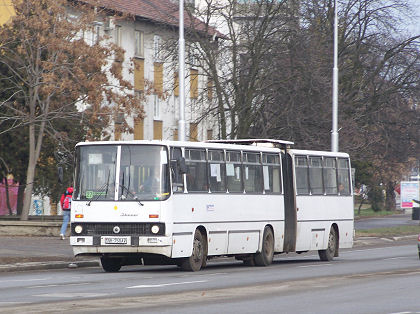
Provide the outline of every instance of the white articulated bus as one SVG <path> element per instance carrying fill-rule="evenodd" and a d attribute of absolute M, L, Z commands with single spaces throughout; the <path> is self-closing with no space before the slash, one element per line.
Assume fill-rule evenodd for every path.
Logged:
<path fill-rule="evenodd" d="M 262 139 L 200 142 L 154 141 L 98 142 L 79 143 L 76 147 L 75 181 L 71 213 L 71 233 L 70 242 L 76 255 L 93 255 L 100 256 L 103 269 L 110 272 L 117 271 L 124 265 L 147 264 L 175 264 L 186 270 L 197 271 L 206 265 L 207 259 L 218 256 L 234 256 L 248 265 L 265 266 L 271 264 L 274 254 L 317 250 L 321 260 L 331 260 L 338 255 L 339 248 L 352 248 L 354 221 L 352 181 L 348 154 L 317 151 L 291 149 L 292 142 Z"/>

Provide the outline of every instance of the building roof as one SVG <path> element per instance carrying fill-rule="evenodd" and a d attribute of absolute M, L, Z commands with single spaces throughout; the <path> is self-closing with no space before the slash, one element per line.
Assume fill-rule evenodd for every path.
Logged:
<path fill-rule="evenodd" d="M 179 6 L 169 0 L 86 0 L 84 1 L 95 5 L 99 2 L 104 8 L 125 14 L 133 15 L 137 17 L 137 18 L 149 20 L 156 23 L 161 23 L 172 26 L 177 27 L 179 26 Z M 208 26 L 197 18 L 190 16 L 185 10 L 184 17 L 184 22 L 185 28 L 195 29 L 201 32 L 203 32 L 210 36 L 216 35 L 218 37 L 223 37 L 223 35 L 213 28 Z"/>

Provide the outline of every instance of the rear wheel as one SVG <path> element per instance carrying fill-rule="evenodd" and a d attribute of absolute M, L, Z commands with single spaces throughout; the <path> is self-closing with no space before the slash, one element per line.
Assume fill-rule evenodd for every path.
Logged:
<path fill-rule="evenodd" d="M 272 229 L 270 227 L 266 226 L 264 230 L 263 237 L 262 249 L 260 253 L 255 254 L 254 261 L 255 261 L 255 265 L 260 266 L 267 266 L 271 264 L 273 259 L 274 253 L 274 237 Z"/>
<path fill-rule="evenodd" d="M 207 248 L 206 244 L 204 240 L 205 239 L 201 232 L 197 228 L 194 235 L 193 250 L 191 256 L 182 260 L 181 267 L 183 270 L 190 271 L 197 271 L 206 266 L 207 252 Z"/>
<path fill-rule="evenodd" d="M 336 251 L 338 247 L 337 244 L 337 239 L 338 241 L 336 230 L 332 227 L 329 234 L 328 245 L 327 249 L 325 250 L 319 250 L 318 253 L 321 261 L 329 261 L 333 260 L 334 256 L 336 255 Z"/>
<path fill-rule="evenodd" d="M 105 257 L 101 257 L 101 264 L 104 271 L 109 272 L 118 272 L 121 268 L 121 261 L 118 259 Z"/>

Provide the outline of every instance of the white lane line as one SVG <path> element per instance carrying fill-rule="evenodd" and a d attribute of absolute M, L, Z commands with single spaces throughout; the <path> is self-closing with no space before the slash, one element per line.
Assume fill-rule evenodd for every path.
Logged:
<path fill-rule="evenodd" d="M 0 285 L 1 283 L 16 282 L 26 282 L 39 281 L 43 281 L 51 279 L 51 276 L 49 279 L 48 277 L 46 278 L 29 279 L 20 279 L 4 280 L 0 280 Z"/>
<path fill-rule="evenodd" d="M 308 265 L 298 266 L 299 268 L 303 268 L 316 267 L 329 266 L 333 264 L 330 263 L 326 263 L 328 264 L 320 264 Z"/>
<path fill-rule="evenodd" d="M 404 257 L 396 257 L 382 259 L 385 261 L 388 260 L 395 260 L 404 259 L 408 259 L 412 257 L 402 256 Z"/>
<path fill-rule="evenodd" d="M 208 282 L 208 280 L 201 280 L 199 281 L 192 281 L 178 282 L 161 284 L 149 285 L 140 285 L 127 287 L 125 287 L 129 289 L 140 288 L 156 288 L 168 286 L 181 285 L 188 284 L 201 283 Z"/>
<path fill-rule="evenodd" d="M 77 286 L 85 285 L 89 285 L 91 283 L 72 283 L 68 284 L 55 284 L 41 285 L 25 287 L 28 289 L 40 288 L 57 287 Z"/>

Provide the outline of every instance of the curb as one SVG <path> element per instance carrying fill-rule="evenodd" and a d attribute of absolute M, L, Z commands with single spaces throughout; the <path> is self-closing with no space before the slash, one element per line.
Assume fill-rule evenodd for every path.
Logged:
<path fill-rule="evenodd" d="M 8 264 L 0 265 L 0 272 L 18 271 L 37 270 L 60 269 L 70 268 L 91 267 L 96 267 L 100 266 L 100 262 L 95 260 L 93 261 L 60 261 L 38 262 L 16 263 L 12 264 Z"/>

